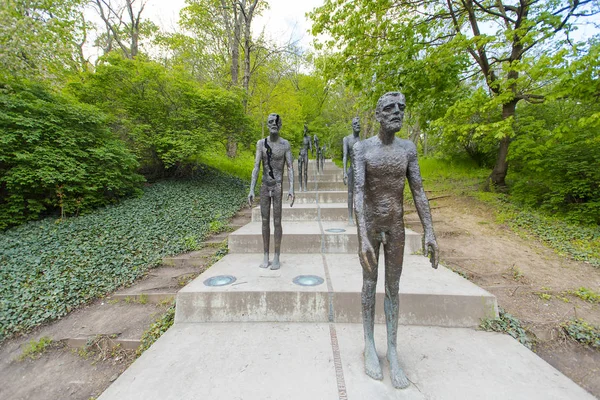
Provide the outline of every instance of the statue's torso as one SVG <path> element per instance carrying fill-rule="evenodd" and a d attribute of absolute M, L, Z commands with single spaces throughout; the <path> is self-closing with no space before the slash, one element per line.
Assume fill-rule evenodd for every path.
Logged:
<path fill-rule="evenodd" d="M 268 137 L 267 142 L 271 149 L 271 158 L 270 162 L 275 180 L 272 179 L 269 174 L 269 164 L 267 152 L 267 148 L 265 145 L 265 139 L 260 140 L 260 144 L 262 148 L 262 154 L 261 152 L 263 170 L 262 183 L 267 184 L 275 182 L 282 183 L 284 166 L 286 162 L 286 153 L 290 150 L 290 146 L 287 140 L 280 138 L 275 142 L 271 143 Z"/>
<path fill-rule="evenodd" d="M 345 137 L 345 144 L 348 148 L 346 149 L 349 161 L 352 162 L 353 154 L 353 147 L 356 143 L 360 141 L 360 137 L 353 134 L 352 134 Z"/>
<path fill-rule="evenodd" d="M 403 196 L 409 160 L 412 155 L 401 139 L 395 138 L 391 144 L 383 145 L 377 136 L 376 136 L 361 142 L 360 148 L 365 161 L 365 214 L 367 221 L 372 221 L 373 226 L 377 229 L 389 229 L 394 226 L 403 226 Z"/>

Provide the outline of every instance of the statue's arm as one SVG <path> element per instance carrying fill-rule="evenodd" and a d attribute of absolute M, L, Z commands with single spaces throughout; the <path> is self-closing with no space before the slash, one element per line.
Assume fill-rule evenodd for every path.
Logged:
<path fill-rule="evenodd" d="M 439 259 L 439 252 L 437 243 L 433 228 L 430 206 L 423 187 L 422 178 L 418 162 L 416 148 L 412 142 L 409 142 L 409 157 L 407 171 L 407 178 L 418 214 L 424 230 L 424 239 L 423 243 L 425 256 L 430 255 L 431 262 L 433 268 L 437 268 Z"/>
<path fill-rule="evenodd" d="M 347 139 L 345 136 L 343 139 L 343 172 L 344 182 L 346 185 L 347 175 L 347 168 L 348 150 L 348 146 Z"/>
<path fill-rule="evenodd" d="M 290 143 L 288 141 L 287 146 L 285 153 L 285 161 L 287 165 L 288 171 L 288 178 L 289 184 L 288 199 L 291 199 L 290 207 L 293 207 L 295 197 L 294 192 L 294 179 L 293 164 L 293 160 Z"/>
<path fill-rule="evenodd" d="M 256 152 L 254 168 L 253 167 L 250 189 L 248 197 L 249 204 L 251 205 L 254 199 L 255 187 L 257 182 L 259 171 L 260 165 L 262 158 L 262 140 L 259 140 L 256 145 Z"/>
<path fill-rule="evenodd" d="M 377 262 L 374 250 L 367 233 L 367 225 L 365 213 L 365 195 L 366 173 L 366 163 L 364 155 L 363 145 L 357 143 L 353 148 L 353 157 L 352 164 L 354 179 L 354 186 L 353 190 L 354 196 L 354 210 L 357 222 L 357 227 L 359 243 L 359 256 L 361 260 L 361 265 L 369 272 L 373 270 Z"/>

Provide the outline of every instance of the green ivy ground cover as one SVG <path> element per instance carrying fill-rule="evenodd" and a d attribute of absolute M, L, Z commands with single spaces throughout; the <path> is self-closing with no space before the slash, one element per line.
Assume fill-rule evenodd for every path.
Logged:
<path fill-rule="evenodd" d="M 27 330 L 44 322 L 61 317 L 77 306 L 107 294 L 143 275 L 148 268 L 158 265 L 162 257 L 192 250 L 207 234 L 212 221 L 231 217 L 246 200 L 247 186 L 243 181 L 205 169 L 202 177 L 189 180 L 159 182 L 145 189 L 142 197 L 125 201 L 118 205 L 97 210 L 91 214 L 65 220 L 48 219 L 23 225 L 0 233 L 0 342 L 13 334 Z"/>

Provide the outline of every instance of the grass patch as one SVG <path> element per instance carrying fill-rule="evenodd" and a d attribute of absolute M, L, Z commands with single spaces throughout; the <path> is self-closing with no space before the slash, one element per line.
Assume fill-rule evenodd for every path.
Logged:
<path fill-rule="evenodd" d="M 254 167 L 255 153 L 248 151 L 239 151 L 237 156 L 234 158 L 230 158 L 223 154 L 217 151 L 205 152 L 197 158 L 199 162 L 249 182 L 251 178 L 252 171 Z"/>
<path fill-rule="evenodd" d="M 572 291 L 569 291 L 568 293 L 577 297 L 578 297 L 583 300 L 592 303 L 599 303 L 600 301 L 600 294 L 592 290 L 585 287 L 581 287 L 576 290 Z"/>
<path fill-rule="evenodd" d="M 517 340 L 529 349 L 533 349 L 536 341 L 528 334 L 526 329 L 521 324 L 520 320 L 510 314 L 505 312 L 502 308 L 499 308 L 499 318 L 491 319 L 483 319 L 480 325 L 480 329 L 487 331 L 501 332 L 508 334 Z"/>
<path fill-rule="evenodd" d="M 241 180 L 204 167 L 195 179 L 162 181 L 145 188 L 142 198 L 127 200 L 118 205 L 99 209 L 90 214 L 61 221 L 51 218 L 26 224 L 0 233 L 0 341 L 16 333 L 26 331 L 42 323 L 65 315 L 71 310 L 96 298 L 105 296 L 119 287 L 129 285 L 152 267 L 160 264 L 162 258 L 194 249 L 211 232 L 211 223 L 217 218 L 230 218 L 246 203 L 248 187 Z"/>
<path fill-rule="evenodd" d="M 53 344 L 53 340 L 49 337 L 43 336 L 37 342 L 33 339 L 26 345 L 18 359 L 20 362 L 27 358 L 32 359 L 36 359 L 40 357 L 44 353 L 51 348 Z"/>
<path fill-rule="evenodd" d="M 564 323 L 561 326 L 566 335 L 573 340 L 600 351 L 600 327 L 591 324 L 582 319 L 575 319 Z"/>
<path fill-rule="evenodd" d="M 167 309 L 150 327 L 150 328 L 143 333 L 141 339 L 141 344 L 136 353 L 138 357 L 154 343 L 161 336 L 172 326 L 174 322 L 175 310 L 175 303 L 173 302 Z"/>

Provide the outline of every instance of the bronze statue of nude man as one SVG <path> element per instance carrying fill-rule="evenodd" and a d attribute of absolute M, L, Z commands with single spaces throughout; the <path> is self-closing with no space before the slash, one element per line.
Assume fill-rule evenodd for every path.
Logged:
<path fill-rule="evenodd" d="M 287 164 L 288 170 L 289 189 L 287 197 L 291 202 L 289 207 L 293 206 L 294 200 L 293 168 L 291 148 L 289 142 L 278 135 L 282 124 L 279 114 L 269 114 L 267 121 L 267 126 L 270 132 L 269 136 L 257 142 L 255 161 L 248 198 L 249 204 L 253 203 L 255 186 L 258 178 L 259 168 L 262 161 L 263 170 L 262 183 L 260 190 L 260 204 L 262 220 L 262 232 L 264 251 L 264 257 L 260 267 L 265 269 L 270 266 L 272 270 L 280 269 L 280 249 L 282 237 L 282 226 L 281 222 L 282 210 L 282 184 L 284 164 Z M 273 262 L 269 263 L 270 231 L 270 215 L 271 203 L 273 207 L 274 234 L 275 245 Z"/>
<path fill-rule="evenodd" d="M 348 184 L 348 222 L 350 225 L 354 224 L 352 211 L 353 207 L 353 178 L 352 161 L 353 157 L 352 153 L 354 144 L 360 141 L 360 121 L 358 117 L 352 119 L 352 127 L 353 133 L 343 138 L 343 172 L 344 170 L 343 178 L 344 184 Z"/>
<path fill-rule="evenodd" d="M 365 346 L 364 353 L 365 371 L 368 376 L 379 380 L 383 379 L 382 371 L 376 351 L 373 334 L 374 330 L 375 299 L 380 245 L 383 245 L 385 264 L 385 294 L 384 307 L 387 329 L 387 355 L 393 387 L 404 388 L 410 384 L 400 365 L 397 352 L 397 337 L 399 305 L 399 281 L 402 270 L 405 239 L 405 232 L 403 218 L 403 194 L 406 178 L 412 193 L 417 211 L 424 229 L 424 251 L 430 258 L 433 269 L 438 267 L 438 245 L 434 234 L 430 209 L 422 184 L 422 180 L 417 160 L 417 149 L 411 141 L 398 138 L 394 135 L 402 127 L 405 105 L 405 98 L 400 92 L 390 92 L 382 96 L 377 103 L 375 118 L 381 124 L 378 135 L 359 142 L 353 147 L 354 195 L 354 209 L 356 217 L 359 245 L 359 257 L 363 272 L 362 305 Z"/>
<path fill-rule="evenodd" d="M 311 139 L 308 135 L 308 129 L 306 125 L 304 127 L 303 143 L 300 151 L 298 163 L 299 169 L 299 175 L 300 191 L 304 192 L 307 191 L 308 169 L 308 150 L 313 151 Z"/>

